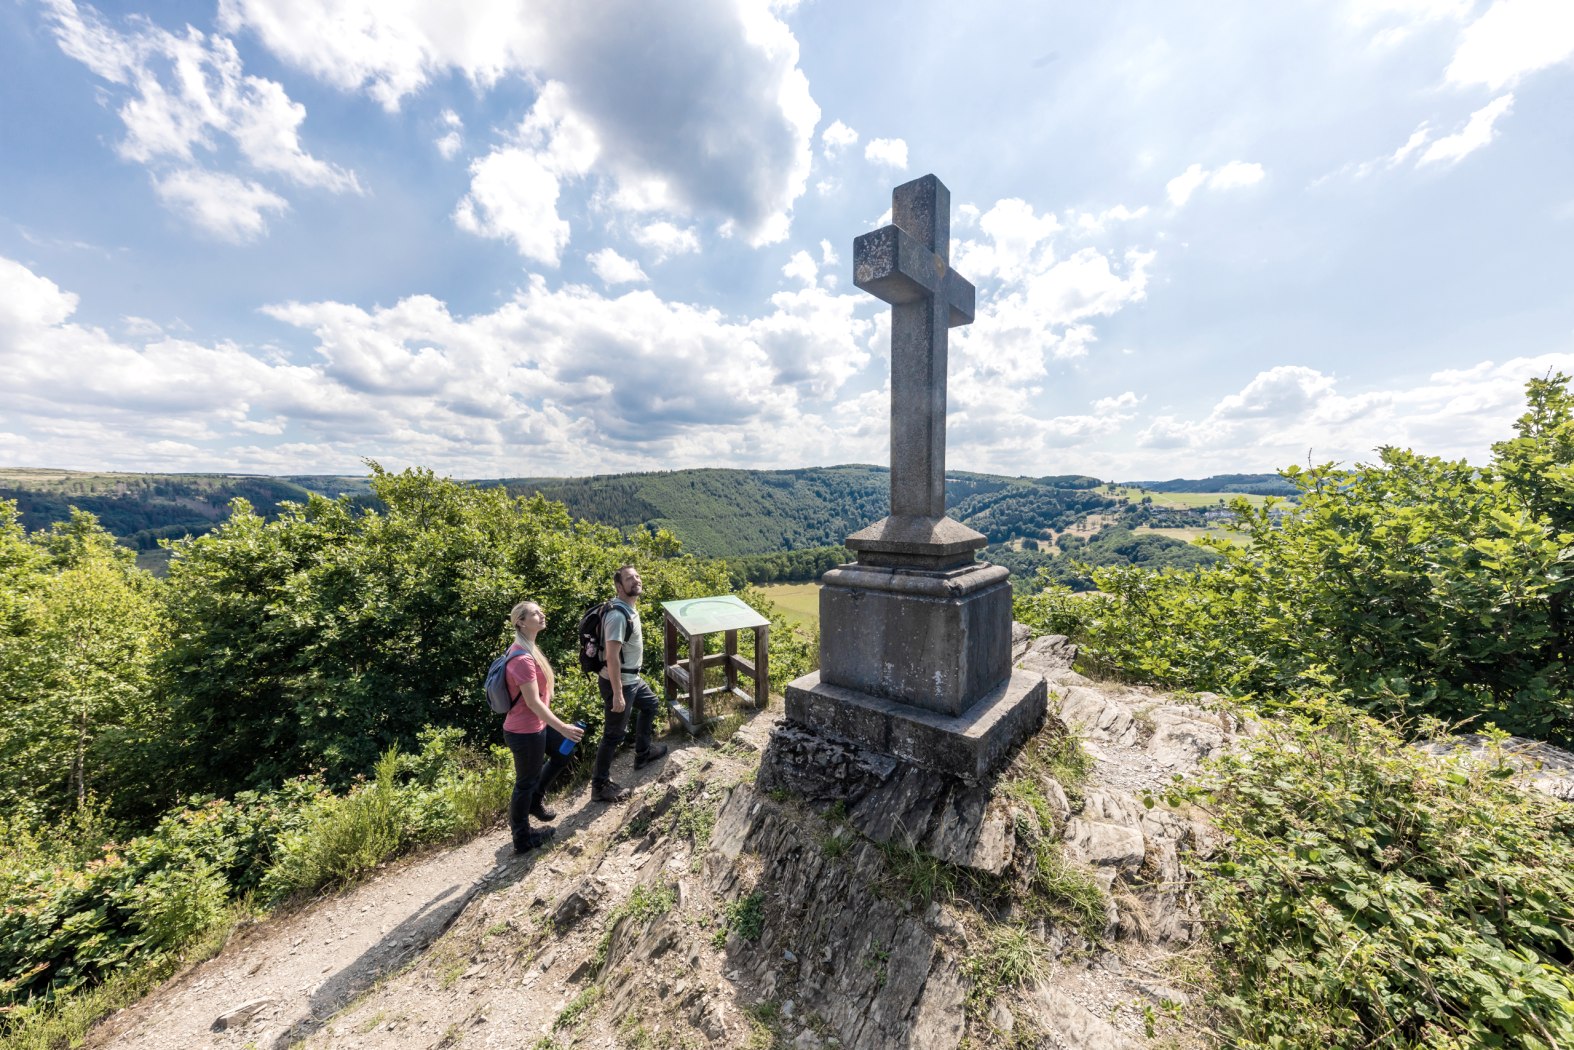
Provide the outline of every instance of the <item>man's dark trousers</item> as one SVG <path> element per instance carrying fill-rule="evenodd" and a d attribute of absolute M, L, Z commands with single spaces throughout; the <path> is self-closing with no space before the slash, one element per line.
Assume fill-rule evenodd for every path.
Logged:
<path fill-rule="evenodd" d="M 634 718 L 634 750 L 637 757 L 647 754 L 651 746 L 654 721 L 659 705 L 658 697 L 650 686 L 642 679 L 634 683 L 621 686 L 626 707 L 620 712 L 612 712 L 612 684 L 606 678 L 597 678 L 604 707 L 605 725 L 603 737 L 598 749 L 592 775 L 593 782 L 609 781 L 611 766 L 618 746 L 624 738 L 630 716 Z"/>

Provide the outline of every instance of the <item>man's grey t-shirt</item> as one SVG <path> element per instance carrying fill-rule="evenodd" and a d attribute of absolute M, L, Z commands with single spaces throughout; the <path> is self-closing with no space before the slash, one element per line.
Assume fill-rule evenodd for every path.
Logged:
<path fill-rule="evenodd" d="M 625 606 L 620 602 L 614 602 L 604 619 L 604 638 L 606 642 L 621 642 L 623 647 L 621 653 L 621 680 L 624 685 L 634 684 L 640 680 L 639 672 L 643 662 L 643 638 L 641 622 L 638 612 Z"/>

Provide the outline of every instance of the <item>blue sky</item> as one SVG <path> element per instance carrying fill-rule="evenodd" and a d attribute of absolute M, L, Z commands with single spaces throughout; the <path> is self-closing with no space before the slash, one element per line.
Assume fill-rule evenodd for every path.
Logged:
<path fill-rule="evenodd" d="M 13 0 L 0 4 L 0 464 L 90 469 L 358 473 L 365 458 L 465 477 L 576 474 L 713 465 L 767 467 L 888 461 L 887 308 L 851 286 L 852 238 L 885 222 L 893 185 L 932 171 L 952 190 L 952 265 L 979 288 L 976 322 L 951 334 L 948 465 L 959 469 L 1151 479 L 1370 458 L 1383 443 L 1481 462 L 1519 414 L 1526 379 L 1574 367 L 1574 13 L 1568 0 L 1019 3 L 484 0 L 182 0 L 149 6 Z"/>

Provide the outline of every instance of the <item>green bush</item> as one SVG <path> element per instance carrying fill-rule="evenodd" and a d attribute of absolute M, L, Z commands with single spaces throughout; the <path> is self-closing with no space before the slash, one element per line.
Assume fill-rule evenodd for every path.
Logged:
<path fill-rule="evenodd" d="M 1222 560 L 1212 567 L 1183 572 L 1152 572 L 1130 567 L 1094 570 L 1099 596 L 1079 599 L 1055 590 L 1018 600 L 1017 613 L 1027 623 L 1073 635 L 1090 670 L 1163 685 L 1283 700 L 1310 688 L 1339 690 L 1351 704 L 1378 715 L 1492 722 L 1518 735 L 1574 742 L 1574 579 L 1569 572 L 1574 531 L 1574 402 L 1562 375 L 1529 384 L 1530 409 L 1516 426 L 1520 436 L 1494 446 L 1492 465 L 1483 469 L 1385 447 L 1376 466 L 1283 471 L 1299 492 L 1298 506 L 1283 515 L 1277 506 L 1232 506 L 1248 545 L 1211 544 Z"/>
<path fill-rule="evenodd" d="M 1437 759 L 1405 746 L 1394 728 L 1324 698 L 1302 699 L 1302 713 L 1266 725 L 1216 766 L 1189 798 L 1205 807 L 1225 836 L 1216 854 L 1192 860 L 1218 960 L 1218 994 L 1210 997 L 1223 1013 L 1232 1046 L 1253 1047 L 1554 1048 L 1574 1043 L 1574 807 L 1524 793 L 1509 783 L 1502 764 Z"/>
<path fill-rule="evenodd" d="M 402 851 L 468 834 L 492 824 L 505 810 L 512 784 L 511 761 L 501 747 L 483 755 L 459 742 L 459 729 L 424 731 L 422 751 L 407 756 L 391 749 L 378 763 L 375 778 L 337 797 L 315 779 L 294 780 L 272 793 L 242 793 L 234 801 L 197 799 L 165 816 L 150 833 L 117 843 L 99 811 L 86 811 L 51 827 L 33 828 L 14 822 L 0 823 L 0 1034 L 6 1030 L 9 1014 L 26 1003 L 46 1004 L 111 978 L 144 969 L 149 961 L 177 951 L 222 921 L 226 911 L 256 888 L 271 901 L 349 881 Z"/>

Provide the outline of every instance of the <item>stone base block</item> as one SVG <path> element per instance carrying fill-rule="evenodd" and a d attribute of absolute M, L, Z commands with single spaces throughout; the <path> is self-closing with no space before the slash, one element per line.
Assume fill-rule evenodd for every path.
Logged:
<path fill-rule="evenodd" d="M 950 716 L 821 682 L 818 671 L 795 680 L 786 689 L 786 715 L 789 721 L 843 738 L 857 745 L 927 769 L 976 782 L 1001 769 L 1008 761 L 1016 747 L 1041 725 L 1047 710 L 1047 686 L 1041 674 L 1015 671 L 1007 681 L 985 695 L 960 716 Z"/>
<path fill-rule="evenodd" d="M 823 683 L 929 710 L 958 718 L 1007 680 L 1011 666 L 1011 592 L 1006 568 L 977 562 L 958 569 L 935 573 L 849 564 L 824 573 L 820 595 L 820 670 Z"/>

